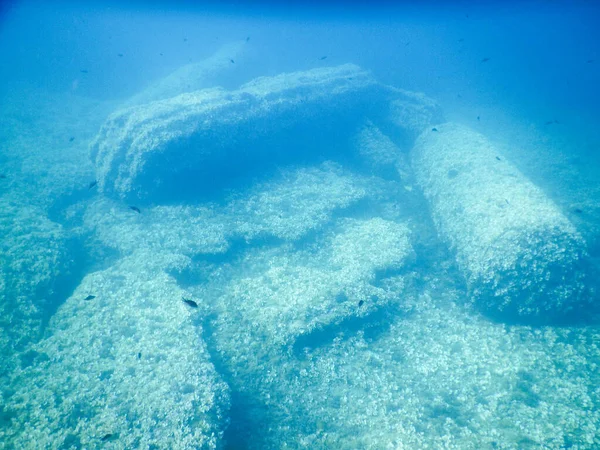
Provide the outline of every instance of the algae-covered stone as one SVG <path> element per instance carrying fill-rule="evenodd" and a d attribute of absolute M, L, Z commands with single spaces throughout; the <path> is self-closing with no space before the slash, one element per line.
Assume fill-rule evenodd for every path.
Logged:
<path fill-rule="evenodd" d="M 140 199 L 187 198 L 248 173 L 251 167 L 259 167 L 262 171 L 279 161 L 299 161 L 311 155 L 332 154 L 344 146 L 344 136 L 350 136 L 353 125 L 370 112 L 374 115 L 389 92 L 376 83 L 369 73 L 356 66 L 348 65 L 259 78 L 231 92 L 218 88 L 198 91 L 117 111 L 108 118 L 92 146 L 92 156 L 95 161 L 99 190 L 119 197 Z"/>
<path fill-rule="evenodd" d="M 276 176 L 255 184 L 251 189 L 231 194 L 224 205 L 210 204 L 182 205 L 163 205 L 145 208 L 141 214 L 133 212 L 120 202 L 103 197 L 98 198 L 89 204 L 84 215 L 85 230 L 103 246 L 114 249 L 125 255 L 133 253 L 143 247 L 154 252 L 153 264 L 160 266 L 161 255 L 173 253 L 190 256 L 205 254 L 225 253 L 230 246 L 230 241 L 242 238 L 248 242 L 264 238 L 277 238 L 289 241 L 295 241 L 328 223 L 334 214 L 374 194 L 377 190 L 372 179 L 359 176 L 332 162 L 326 162 L 317 166 L 283 170 Z"/>
<path fill-rule="evenodd" d="M 339 165 L 331 162 L 326 162 L 318 166 L 283 171 L 277 176 L 263 183 L 259 183 L 243 194 L 231 199 L 224 209 L 225 218 L 232 222 L 231 232 L 234 236 L 241 235 L 247 240 L 270 236 L 291 241 L 299 239 L 310 231 L 318 229 L 331 220 L 334 213 L 344 209 L 373 194 L 373 181 L 348 171 Z"/>
<path fill-rule="evenodd" d="M 226 387 L 215 372 L 195 321 L 200 313 L 199 309 L 192 310 L 181 300 L 184 293 L 169 275 L 143 263 L 152 259 L 152 254 L 141 253 L 121 260 L 106 270 L 88 274 L 80 285 L 52 319 L 48 331 L 48 337 L 32 348 L 38 356 L 34 364 L 13 376 L 14 393 L 6 400 L 5 408 L 14 423 L 5 441 L 17 448 L 53 448 L 176 448 L 181 449 L 218 448 L 227 420 L 228 396 Z M 173 264 L 178 265 L 178 257 L 173 255 Z"/>
<path fill-rule="evenodd" d="M 433 299 L 429 293 L 412 299 L 413 309 L 405 317 L 399 316 L 374 340 L 365 332 L 346 339 L 339 338 L 330 346 L 314 349 L 309 360 L 302 364 L 288 360 L 279 367 L 278 376 L 270 385 L 270 407 L 281 411 L 277 425 L 272 424 L 271 448 L 280 448 L 290 442 L 296 443 L 291 448 L 439 449 L 460 450 L 499 449 L 563 449 L 568 447 L 591 450 L 600 446 L 600 394 L 597 388 L 596 367 L 600 353 L 598 332 L 591 329 L 542 329 L 523 326 L 508 327 L 492 322 L 461 307 L 455 292 L 447 291 Z"/>
<path fill-rule="evenodd" d="M 586 289 L 582 260 L 586 254 L 584 241 L 575 228 L 550 199 L 515 167 L 483 136 L 466 127 L 450 123 L 435 126 L 437 131 L 427 130 L 418 138 L 411 152 L 412 164 L 418 181 L 429 203 L 437 230 L 455 253 L 459 266 L 466 278 L 470 291 L 482 309 L 506 316 L 528 316 L 537 320 L 549 320 L 557 318 L 595 300 Z"/>
<path fill-rule="evenodd" d="M 422 93 L 409 91 L 403 89 L 393 88 L 396 98 L 392 99 L 389 104 L 389 119 L 401 132 L 401 139 L 406 142 L 411 142 L 426 128 L 435 123 L 440 123 L 444 121 L 444 115 L 439 104 L 433 99 Z"/>
<path fill-rule="evenodd" d="M 240 66 L 231 62 L 243 54 L 248 44 L 244 41 L 236 41 L 221 46 L 209 57 L 201 61 L 184 65 L 166 76 L 152 83 L 141 92 L 126 101 L 125 106 L 139 105 L 176 96 L 186 92 L 190 92 L 209 87 L 213 84 L 221 84 L 214 82 L 220 77 L 235 70 Z"/>
<path fill-rule="evenodd" d="M 235 327 L 235 333 L 249 333 L 258 345 L 264 346 L 263 338 L 271 347 L 293 344 L 298 337 L 325 326 L 339 323 L 346 317 L 367 314 L 394 300 L 394 295 L 375 283 L 377 272 L 402 268 L 412 254 L 408 228 L 404 225 L 377 218 L 366 220 L 349 219 L 344 221 L 336 233 L 326 239 L 319 250 L 293 252 L 289 247 L 250 253 L 239 265 L 245 269 L 225 287 L 222 295 L 217 301 L 219 315 L 216 319 L 217 327 Z M 225 338 L 239 339 L 233 335 Z M 243 324 L 234 324 L 239 319 Z"/>
<path fill-rule="evenodd" d="M 0 355 L 0 375 L 9 370 L 8 366 L 11 356 L 39 338 L 45 316 L 53 310 L 57 295 L 67 284 L 69 272 L 73 264 L 72 246 L 67 233 L 61 225 L 48 219 L 43 209 L 33 205 L 18 203 L 7 197 L 0 198 L 0 233 L 2 237 L 0 241 Z M 14 200 L 24 200 L 18 197 Z"/>

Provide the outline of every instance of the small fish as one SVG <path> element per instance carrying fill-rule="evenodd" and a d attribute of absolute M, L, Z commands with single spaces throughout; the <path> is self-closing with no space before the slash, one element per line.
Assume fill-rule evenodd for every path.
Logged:
<path fill-rule="evenodd" d="M 546 121 L 545 124 L 546 125 L 559 124 L 560 122 L 558 120 L 554 119 L 555 120 Z"/>
<path fill-rule="evenodd" d="M 69 142 L 73 142 L 75 138 L 75 137 L 72 136 L 69 138 Z"/>
<path fill-rule="evenodd" d="M 164 55 L 161 51 L 159 54 L 160 56 L 164 56 Z"/>
<path fill-rule="evenodd" d="M 501 158 L 497 156 L 496 155 L 496 160 L 501 161 Z"/>
<path fill-rule="evenodd" d="M 408 46 L 410 43 L 410 41 L 409 41 L 405 43 L 405 46 Z"/>
<path fill-rule="evenodd" d="M 234 63 L 236 62 L 232 59 L 230 59 L 231 64 L 232 63 Z"/>
<path fill-rule="evenodd" d="M 318 59 L 321 60 L 321 61 L 327 59 L 327 56 L 323 56 Z"/>
<path fill-rule="evenodd" d="M 588 63 L 592 63 L 595 61 L 592 59 L 585 61 Z"/>
<path fill-rule="evenodd" d="M 484 63 L 490 61 L 490 58 L 488 57 L 486 57 L 482 59 L 481 62 Z"/>
<path fill-rule="evenodd" d="M 93 180 L 93 181 L 89 183 L 88 188 L 88 190 L 90 190 L 97 185 L 97 180 Z"/>
<path fill-rule="evenodd" d="M 189 299 L 183 298 L 182 297 L 183 302 L 187 304 L 189 306 L 193 308 L 198 308 L 198 304 L 194 301 Z"/>
<path fill-rule="evenodd" d="M 97 297 L 94 295 L 88 295 L 84 300 L 88 301 L 91 300 L 95 299 Z"/>
<path fill-rule="evenodd" d="M 130 209 L 138 213 L 139 215 L 141 212 L 141 211 L 138 207 L 134 206 L 129 206 L 129 210 Z"/>
<path fill-rule="evenodd" d="M 118 57 L 123 57 L 124 55 L 122 53 L 118 53 Z"/>
<path fill-rule="evenodd" d="M 188 38 L 186 37 L 182 39 L 184 40 L 182 41 L 187 42 L 188 40 Z"/>
<path fill-rule="evenodd" d="M 87 75 L 88 71 L 87 69 L 81 69 L 80 72 L 82 73 L 86 73 Z"/>
<path fill-rule="evenodd" d="M 4 174 L 0 174 L 0 179 L 5 179 L 8 177 Z"/>
<path fill-rule="evenodd" d="M 102 442 L 106 442 L 110 440 L 113 440 L 116 436 L 116 435 L 112 433 L 107 433 L 109 434 L 104 435 L 101 439 Z"/>
<path fill-rule="evenodd" d="M 142 355 L 142 353 L 140 352 L 138 352 L 137 357 L 139 359 L 141 359 Z"/>
<path fill-rule="evenodd" d="M 574 211 L 577 214 L 579 214 L 583 213 L 583 210 L 579 208 L 575 208 Z"/>
<path fill-rule="evenodd" d="M 431 131 L 436 132 L 438 131 L 437 128 L 434 127 L 434 129 L 433 127 Z"/>
<path fill-rule="evenodd" d="M 245 41 L 248 42 L 249 42 L 250 38 L 250 36 L 248 36 Z"/>
<path fill-rule="evenodd" d="M 364 301 L 365 300 L 360 300 L 358 303 L 358 304 L 359 309 L 362 305 L 363 307 Z"/>
<path fill-rule="evenodd" d="M 477 119 L 479 121 L 480 121 L 480 117 L 478 114 Z"/>

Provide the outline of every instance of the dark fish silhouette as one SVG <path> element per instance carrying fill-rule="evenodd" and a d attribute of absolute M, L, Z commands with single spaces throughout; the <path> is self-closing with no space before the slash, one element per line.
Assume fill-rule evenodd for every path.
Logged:
<path fill-rule="evenodd" d="M 550 120 L 552 121 L 547 121 L 546 120 L 545 125 L 558 124 L 559 124 L 559 121 L 557 120 Z"/>
<path fill-rule="evenodd" d="M 360 307 L 364 304 L 364 300 L 360 300 L 358 303 L 358 307 Z"/>
<path fill-rule="evenodd" d="M 186 42 L 188 41 L 188 38 L 183 38 L 183 41 Z"/>
<path fill-rule="evenodd" d="M 579 208 L 575 208 L 574 211 L 575 213 L 579 214 L 583 213 L 583 210 Z"/>
<path fill-rule="evenodd" d="M 232 63 L 234 63 L 236 62 L 232 59 L 230 59 L 231 64 Z"/>
<path fill-rule="evenodd" d="M 324 60 L 328 57 L 327 56 L 323 56 L 318 59 L 320 60 Z"/>
<path fill-rule="evenodd" d="M 496 160 L 501 161 L 501 158 L 497 156 L 496 155 Z"/>
<path fill-rule="evenodd" d="M 88 70 L 86 69 L 81 69 L 80 72 L 83 73 L 88 73 Z"/>
<path fill-rule="evenodd" d="M 487 57 L 484 58 L 480 61 L 483 63 L 490 61 L 489 60 L 491 59 Z"/>
<path fill-rule="evenodd" d="M 479 121 L 480 121 L 480 117 L 478 114 L 477 119 Z"/>
<path fill-rule="evenodd" d="M 116 435 L 112 433 L 107 433 L 109 434 L 104 435 L 101 439 L 102 442 L 106 442 L 112 440 L 117 437 Z"/>
<path fill-rule="evenodd" d="M 437 132 L 438 131 L 437 128 L 432 128 L 432 131 Z"/>
<path fill-rule="evenodd" d="M 7 178 L 5 174 L 0 174 L 0 179 L 6 179 Z"/>
<path fill-rule="evenodd" d="M 84 300 L 88 301 L 91 300 L 95 299 L 97 297 L 94 295 L 88 295 Z"/>
<path fill-rule="evenodd" d="M 124 55 L 122 53 L 118 53 L 118 57 L 123 57 Z"/>
<path fill-rule="evenodd" d="M 137 355 L 138 359 L 141 359 L 142 355 L 141 351 L 140 353 L 139 351 Z"/>
<path fill-rule="evenodd" d="M 72 136 L 69 138 L 69 142 L 73 142 L 75 138 L 75 137 Z"/>
<path fill-rule="evenodd" d="M 189 299 L 183 298 L 182 297 L 183 302 L 187 304 L 189 306 L 193 308 L 198 308 L 198 304 L 194 301 Z"/>
<path fill-rule="evenodd" d="M 246 39 L 246 42 L 249 42 L 250 38 L 249 35 Z"/>
<path fill-rule="evenodd" d="M 129 206 L 130 209 L 138 213 L 139 215 L 141 212 L 141 211 L 138 207 L 134 206 Z"/>
<path fill-rule="evenodd" d="M 588 60 L 587 59 L 587 63 L 592 63 L 595 61 L 592 59 Z"/>
<path fill-rule="evenodd" d="M 89 183 L 88 187 L 88 191 L 89 190 L 96 186 L 97 184 L 97 180 L 93 180 L 93 181 Z"/>
<path fill-rule="evenodd" d="M 160 56 L 164 56 L 163 55 L 162 51 L 161 53 L 159 53 Z"/>

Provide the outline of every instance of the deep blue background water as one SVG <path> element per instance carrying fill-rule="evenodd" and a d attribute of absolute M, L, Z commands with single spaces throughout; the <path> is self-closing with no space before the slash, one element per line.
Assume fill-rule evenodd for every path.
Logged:
<path fill-rule="evenodd" d="M 233 163 L 215 158 L 213 180 L 194 180 L 154 198 L 138 217 L 125 205 L 95 203 L 96 192 L 87 188 L 96 175 L 87 147 L 108 114 L 129 98 L 185 64 L 204 60 L 228 42 L 247 41 L 245 51 L 215 83 L 229 90 L 257 77 L 353 62 L 371 71 L 377 80 L 396 87 L 425 93 L 439 102 L 448 119 L 467 124 L 507 149 L 503 154 L 552 199 L 585 237 L 591 256 L 600 261 L 600 109 L 600 7 L 594 1 L 462 2 L 343 3 L 339 2 L 308 3 L 207 4 L 200 6 L 184 2 L 90 2 L 85 4 L 23 1 L 3 5 L 0 21 L 0 112 L 6 120 L 0 123 L 0 191 L 4 216 L 19 217 L 14 227 L 2 221 L 11 245 L 25 235 L 62 226 L 71 237 L 47 247 L 67 249 L 76 266 L 71 272 L 59 274 L 51 292 L 35 292 L 49 302 L 39 308 L 44 313 L 42 331 L 87 275 L 104 269 L 118 260 L 118 250 L 133 248 L 149 234 L 157 232 L 148 216 L 160 223 L 173 212 L 150 212 L 150 206 L 213 201 L 222 217 L 230 199 L 222 194 L 232 187 L 243 197 L 259 177 L 266 187 L 282 165 L 315 165 L 331 157 L 348 169 L 369 172 L 357 158 L 349 157 L 333 133 L 318 143 L 331 152 L 325 156 L 318 144 L 304 154 L 293 153 L 273 162 L 253 157 Z M 436 299 L 439 303 L 423 301 L 426 314 L 404 324 L 402 313 L 390 318 L 385 310 L 369 320 L 387 322 L 386 327 L 366 329 L 369 343 L 412 347 L 426 352 L 435 347 L 444 358 L 443 339 L 478 329 L 489 348 L 490 363 L 517 371 L 516 401 L 534 408 L 554 394 L 552 383 L 567 380 L 564 392 L 578 392 L 577 377 L 563 367 L 573 364 L 591 387 L 594 383 L 598 336 L 592 328 L 549 330 L 541 339 L 534 328 L 518 330 L 468 315 L 453 303 Z M 195 286 L 199 296 L 216 286 L 204 287 L 206 273 L 223 264 L 223 279 L 245 276 L 241 259 L 246 251 L 258 261 L 247 276 L 259 278 L 261 251 L 280 244 L 273 236 L 253 241 L 235 235 L 228 253 L 202 257 L 202 252 L 177 280 L 183 287 Z M 363 316 L 349 321 L 344 340 L 329 346 L 339 331 L 337 325 L 298 341 L 314 350 L 314 361 L 332 361 L 341 380 L 365 369 L 362 351 Z M 436 237 L 432 234 L 415 238 L 423 285 L 443 272 L 449 277 L 441 282 L 457 305 L 465 287 L 442 244 L 427 246 L 422 242 Z M 394 354 L 366 375 L 367 382 L 382 380 L 379 389 L 405 384 L 420 402 L 429 397 L 429 386 L 419 386 L 420 376 L 408 362 L 405 380 L 393 375 L 406 356 Z M 256 398 L 234 391 L 230 414 L 233 424 L 227 437 L 233 448 L 256 430 L 252 421 L 254 401 L 267 391 L 256 388 Z M 339 215 L 362 217 L 386 210 L 397 191 L 390 190 L 381 205 L 369 205 L 364 199 Z M 478 354 L 450 344 L 468 391 L 471 369 L 481 362 L 468 357 Z M 227 359 L 220 361 L 210 334 L 224 333 L 215 324 L 205 335 L 220 376 L 237 389 Z M 446 406 L 431 406 L 431 420 L 465 414 L 450 393 Z M 294 252 L 326 241 L 316 229 L 294 243 Z M 319 392 L 321 379 L 334 385 L 326 364 L 314 367 L 313 392 Z M 527 355 L 530 347 L 536 351 L 531 368 L 519 360 L 510 366 L 513 348 Z M 444 383 L 454 372 L 450 363 L 438 378 L 424 378 L 441 384 L 436 394 L 452 392 Z M 85 208 L 99 225 L 96 236 L 80 228 Z M 286 382 L 297 400 L 309 383 L 295 389 L 290 376 L 272 395 L 285 397 Z M 548 374 L 547 390 L 538 395 L 535 385 L 538 368 L 541 379 Z M 415 223 L 428 214 L 422 205 L 406 214 Z M 567 413 L 586 411 L 569 397 L 562 406 Z M 35 354 L 19 358 L 24 369 L 35 364 Z M 298 429 L 317 427 L 314 422 L 297 417 Z M 560 347 L 572 337 L 587 346 Z M 284 147 L 287 135 L 277 135 L 273 147 Z M 476 330 L 465 344 L 478 347 Z M 264 374 L 256 372 L 250 381 L 260 385 Z M 126 231 L 112 238 L 113 230 L 120 230 L 121 220 Z M 296 372 L 295 359 L 284 370 Z M 337 364 L 347 358 L 356 366 Z M 103 215 L 111 220 L 102 230 Z M 427 217 L 422 228 L 432 228 Z M 390 405 L 390 415 L 401 409 Z M 7 386 L 8 398 L 16 386 Z M 505 385 L 499 380 L 491 390 Z M 295 347 L 294 358 L 303 353 Z M 195 193 L 206 188 L 206 196 Z"/>
<path fill-rule="evenodd" d="M 598 21 L 600 8 L 593 2 L 532 1 L 528 2 L 487 2 L 477 5 L 466 2 L 426 2 L 419 5 L 406 2 L 394 7 L 376 2 L 366 5 L 325 3 L 322 7 L 310 7 L 297 3 L 289 7 L 264 3 L 254 7 L 235 5 L 222 8 L 212 5 L 201 7 L 183 3 L 145 5 L 141 3 L 93 2 L 83 5 L 55 2 L 17 2 L 4 13 L 0 35 L 2 89 L 9 89 L 13 83 L 29 83 L 58 91 L 71 89 L 76 79 L 79 95 L 101 98 L 122 98 L 137 92 L 141 86 L 192 60 L 196 61 L 211 54 L 221 43 L 250 37 L 254 53 L 244 61 L 240 79 L 350 61 L 370 69 L 384 82 L 426 93 L 440 100 L 451 102 L 460 94 L 464 102 L 472 104 L 493 103 L 541 115 L 550 110 L 566 115 L 577 114 L 593 120 L 600 97 L 598 82 L 600 61 Z"/>

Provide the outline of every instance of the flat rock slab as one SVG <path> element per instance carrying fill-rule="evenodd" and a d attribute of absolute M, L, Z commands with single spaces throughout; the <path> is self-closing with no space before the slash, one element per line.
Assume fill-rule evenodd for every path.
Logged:
<path fill-rule="evenodd" d="M 197 193 L 213 189 L 224 181 L 248 174 L 263 173 L 267 165 L 304 161 L 345 150 L 344 143 L 365 116 L 377 117 L 378 111 L 386 113 L 387 95 L 393 95 L 391 90 L 378 84 L 367 71 L 350 64 L 341 66 L 259 78 L 244 85 L 234 92 L 218 88 L 203 90 L 117 111 L 109 117 L 92 145 L 92 156 L 95 161 L 99 189 L 108 195 L 156 203 L 166 199 L 197 198 Z"/>
<path fill-rule="evenodd" d="M 285 347 L 293 347 L 301 354 L 312 333 L 327 329 L 332 330 L 344 321 L 358 318 L 366 321 L 368 316 L 386 307 L 391 307 L 399 301 L 405 285 L 403 275 L 383 277 L 383 272 L 406 272 L 414 257 L 407 225 L 377 218 L 367 220 L 343 219 L 335 232 L 319 242 L 309 251 L 295 251 L 289 246 L 250 252 L 240 260 L 239 265 L 242 269 L 225 285 L 218 277 L 216 286 L 200 295 L 213 298 L 215 318 L 211 326 L 219 351 L 231 370 L 257 371 L 262 357 L 266 352 L 272 356 Z M 246 342 L 241 348 L 239 342 Z"/>

